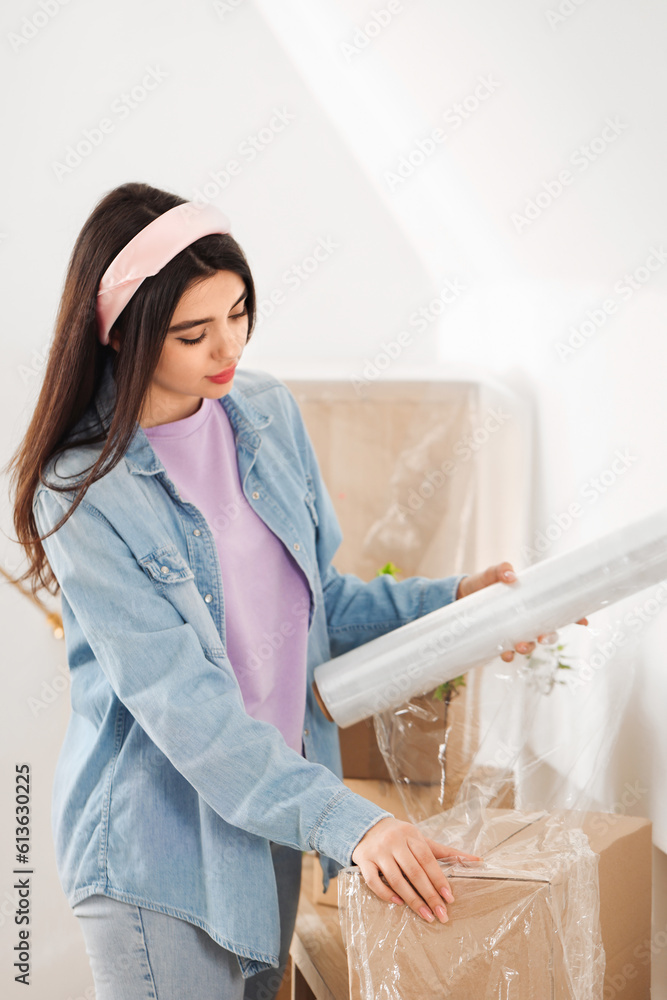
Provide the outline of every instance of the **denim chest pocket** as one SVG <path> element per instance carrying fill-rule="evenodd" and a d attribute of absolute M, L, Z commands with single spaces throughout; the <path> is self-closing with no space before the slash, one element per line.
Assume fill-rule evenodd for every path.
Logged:
<path fill-rule="evenodd" d="M 194 574 L 190 566 L 175 546 L 167 545 L 158 548 L 139 560 L 140 564 L 153 580 L 162 584 L 173 584 L 194 579 Z"/>

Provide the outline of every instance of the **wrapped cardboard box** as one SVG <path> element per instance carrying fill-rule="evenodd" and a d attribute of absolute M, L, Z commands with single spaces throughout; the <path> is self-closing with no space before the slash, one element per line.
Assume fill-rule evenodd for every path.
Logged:
<path fill-rule="evenodd" d="M 650 936 L 651 860 L 650 822 L 641 819 L 596 813 L 585 814 L 580 829 L 570 825 L 568 818 L 507 810 L 481 810 L 476 818 L 462 810 L 450 810 L 419 824 L 428 837 L 484 855 L 484 864 L 476 869 L 443 863 L 456 900 L 449 907 L 449 924 L 428 924 L 408 907 L 383 903 L 366 885 L 355 865 L 338 873 L 341 924 L 347 951 L 352 995 L 369 1000 L 440 996 L 451 998 L 501 997 L 505 1000 L 603 1000 L 603 994 L 630 1000 L 649 997 L 650 967 L 630 958 L 637 943 Z M 609 953 L 605 977 L 605 945 Z"/>
<path fill-rule="evenodd" d="M 354 725 L 339 730 L 339 735 L 343 773 L 345 778 L 359 779 L 390 780 L 390 775 L 383 756 L 378 746 L 372 719 L 366 719 Z"/>
<path fill-rule="evenodd" d="M 401 794 L 395 784 L 389 780 L 377 780 L 345 778 L 344 783 L 352 790 L 392 813 L 398 819 L 410 821 L 410 816 L 406 810 Z M 321 868 L 319 864 L 313 866 L 310 898 L 313 903 L 334 906 L 338 906 L 338 879 L 332 879 L 326 892 L 323 892 L 323 885 Z M 411 789 L 410 801 L 421 795 L 425 805 L 430 806 L 436 795 L 429 786 L 413 787 Z M 502 787 L 501 805 L 506 808 L 514 806 L 514 788 L 508 781 Z M 489 776 L 484 776 L 483 781 L 490 781 Z"/>
<path fill-rule="evenodd" d="M 508 557 L 527 541 L 528 495 L 525 484 L 529 471 L 522 457 L 530 450 L 530 408 L 519 396 L 492 380 L 455 378 L 447 380 L 368 380 L 361 386 L 348 379 L 313 379 L 296 376 L 285 380 L 297 401 L 312 442 L 342 530 L 343 540 L 335 558 L 337 570 L 370 581 L 389 560 L 397 566 L 400 580 L 416 576 L 436 578 L 483 568 Z M 346 778 L 389 780 L 391 776 L 377 742 L 372 719 L 339 730 L 343 773 Z M 451 798 L 440 808 L 448 808 L 477 748 L 474 735 L 480 709 L 478 699 L 469 699 L 465 734 L 456 722 L 464 713 L 466 690 L 452 707 L 448 746 Z M 393 725 L 392 756 L 401 774 L 411 781 L 429 783 L 437 790 L 440 780 L 436 749 L 421 754 L 417 743 L 431 728 L 427 720 L 421 729 L 415 716 L 403 748 Z M 500 406 L 509 419 L 483 448 L 474 448 L 465 461 L 457 461 L 460 443 L 473 435 L 492 409 Z M 443 466 L 456 474 L 441 476 L 424 503 L 426 475 Z M 510 477 L 498 473 L 509 466 L 519 471 Z M 435 713 L 443 713 L 441 701 L 430 703 Z"/>

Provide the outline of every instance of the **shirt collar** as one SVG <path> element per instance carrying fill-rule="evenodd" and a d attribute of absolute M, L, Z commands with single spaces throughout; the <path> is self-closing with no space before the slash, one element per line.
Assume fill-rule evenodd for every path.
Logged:
<path fill-rule="evenodd" d="M 262 412 L 252 403 L 236 381 L 230 391 L 218 399 L 226 412 L 238 443 L 246 443 L 250 450 L 258 450 L 261 438 L 258 432 L 272 422 L 273 416 Z M 134 474 L 153 474 L 165 470 L 138 421 L 135 426 L 135 431 L 124 457 L 130 472 Z M 104 429 L 108 431 L 116 402 L 116 386 L 112 371 L 112 359 L 107 358 L 99 386 L 94 399 L 94 405 L 98 418 Z"/>

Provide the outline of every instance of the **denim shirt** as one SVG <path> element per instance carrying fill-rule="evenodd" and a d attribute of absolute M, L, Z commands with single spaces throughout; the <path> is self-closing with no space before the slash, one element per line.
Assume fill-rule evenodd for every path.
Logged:
<path fill-rule="evenodd" d="M 234 431 L 241 484 L 249 504 L 287 547 L 307 577 L 310 593 L 307 657 L 308 684 L 301 756 L 288 746 L 275 725 L 247 716 L 236 677 L 225 651 L 225 604 L 214 534 L 196 505 L 182 499 L 138 422 L 122 460 L 92 485 L 67 523 L 42 543 L 59 585 L 71 686 L 71 714 L 54 775 L 51 818 L 58 874 L 70 907 L 95 892 L 166 913 L 201 926 L 216 942 L 237 954 L 244 978 L 278 964 L 280 923 L 270 841 L 320 853 L 324 889 L 339 869 L 350 865 L 353 850 L 374 823 L 391 814 L 343 785 L 338 728 L 324 716 L 311 690 L 315 666 L 453 601 L 462 574 L 434 580 L 417 576 L 399 582 L 385 573 L 368 582 L 336 570 L 331 561 L 343 537 L 296 400 L 284 382 L 264 371 L 239 369 L 230 392 L 220 398 Z M 99 455 L 102 445 L 74 445 L 47 464 L 43 478 L 50 484 L 73 486 Z M 83 430 L 108 428 L 117 395 L 109 358 L 97 394 L 69 438 Z M 62 494 L 42 484 L 35 491 L 33 507 L 40 535 L 51 529 L 71 505 L 75 490 Z"/>

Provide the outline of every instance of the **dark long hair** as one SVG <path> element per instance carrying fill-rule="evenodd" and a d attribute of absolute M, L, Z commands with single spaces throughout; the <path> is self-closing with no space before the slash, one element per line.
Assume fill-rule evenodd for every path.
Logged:
<path fill-rule="evenodd" d="M 57 595 L 59 587 L 45 554 L 32 509 L 35 491 L 41 483 L 69 493 L 73 486 L 58 487 L 42 479 L 48 461 L 73 445 L 104 443 L 102 450 L 82 482 L 67 513 L 48 535 L 56 531 L 72 514 L 90 486 L 118 464 L 130 443 L 178 301 L 190 286 L 221 270 L 234 272 L 243 280 L 247 293 L 248 341 L 252 335 L 255 319 L 255 289 L 248 262 L 240 246 L 230 234 L 205 235 L 181 251 L 155 275 L 145 278 L 112 327 L 110 337 L 119 334 L 121 350 L 99 343 L 95 310 L 98 285 L 107 267 L 124 246 L 151 221 L 186 200 L 174 194 L 140 183 L 126 183 L 108 192 L 97 204 L 81 229 L 71 254 L 39 397 L 24 439 L 4 470 L 11 473 L 10 486 L 15 492 L 13 518 L 17 539 L 24 548 L 29 562 L 28 570 L 13 582 L 28 581 L 34 595 L 42 587 Z M 116 405 L 108 432 L 68 441 L 68 436 L 92 403 L 109 357 L 116 388 Z"/>

